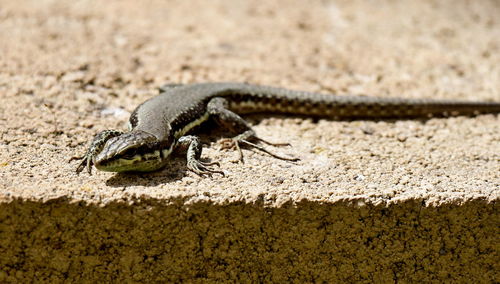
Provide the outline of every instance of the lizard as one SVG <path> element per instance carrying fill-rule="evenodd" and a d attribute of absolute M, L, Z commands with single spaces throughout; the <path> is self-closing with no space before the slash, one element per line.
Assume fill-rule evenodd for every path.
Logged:
<path fill-rule="evenodd" d="M 291 114 L 322 118 L 341 119 L 360 119 L 426 118 L 436 116 L 475 115 L 485 113 L 500 113 L 500 102 L 477 102 L 445 100 L 389 98 L 366 96 L 335 95 L 291 90 L 275 87 L 229 82 L 212 82 L 214 83 L 167 84 L 159 88 L 159 94 L 140 104 L 132 113 L 128 122 L 129 131 L 104 130 L 95 135 L 83 157 L 72 157 L 83 161 L 76 168 L 77 174 L 87 168 L 89 175 L 93 166 L 102 171 L 119 172 L 146 172 L 158 170 L 166 166 L 172 153 L 182 148 L 187 151 L 187 169 L 199 175 L 225 174 L 212 166 L 220 166 L 217 162 L 205 162 L 201 160 L 202 148 L 199 136 L 190 134 L 191 130 L 212 118 L 221 126 L 237 134 L 231 138 L 226 138 L 221 141 L 224 148 L 236 148 L 239 153 L 239 160 L 244 161 L 240 145 L 244 145 L 264 152 L 278 159 L 296 162 L 299 159 L 279 156 L 266 149 L 262 144 L 277 146 L 288 145 L 287 143 L 271 143 L 259 137 L 251 127 L 239 114 L 262 113 Z"/>

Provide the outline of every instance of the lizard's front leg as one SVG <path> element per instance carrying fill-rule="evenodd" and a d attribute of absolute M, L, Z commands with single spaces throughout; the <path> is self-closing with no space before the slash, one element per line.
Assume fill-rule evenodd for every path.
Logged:
<path fill-rule="evenodd" d="M 237 149 L 239 153 L 239 161 L 243 162 L 243 155 L 240 146 L 241 143 L 266 153 L 275 158 L 288 161 L 298 161 L 298 158 L 290 158 L 277 155 L 269 151 L 263 147 L 249 141 L 249 140 L 253 140 L 274 146 L 286 146 L 290 144 L 286 143 L 272 143 L 264 140 L 258 137 L 255 132 L 246 121 L 237 114 L 231 111 L 227 107 L 227 100 L 220 97 L 212 98 L 207 106 L 209 114 L 217 121 L 217 123 L 235 133 L 239 133 L 238 135 L 232 138 L 223 139 L 223 148 L 231 148 L 233 147 Z"/>
<path fill-rule="evenodd" d="M 220 174 L 224 176 L 224 172 L 216 170 L 214 170 L 208 167 L 214 165 L 220 165 L 216 162 L 208 163 L 200 161 L 202 150 L 202 146 L 199 137 L 191 135 L 186 135 L 188 136 L 183 136 L 179 138 L 177 142 L 179 146 L 183 147 L 187 147 L 187 168 L 191 171 L 199 175 L 210 175 L 216 173 Z"/>
<path fill-rule="evenodd" d="M 76 171 L 77 175 L 87 167 L 88 172 L 91 176 L 91 170 L 94 163 L 95 158 L 101 151 L 108 140 L 114 137 L 119 136 L 124 133 L 120 131 L 110 130 L 104 130 L 95 135 L 86 152 L 83 157 L 72 157 L 69 161 L 76 160 L 83 160 L 77 167 Z"/>

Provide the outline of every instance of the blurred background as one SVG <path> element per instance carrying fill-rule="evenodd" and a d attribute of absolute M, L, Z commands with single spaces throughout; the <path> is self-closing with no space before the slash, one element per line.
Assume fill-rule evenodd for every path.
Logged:
<path fill-rule="evenodd" d="M 472 95 L 477 99 L 487 99 L 499 95 L 500 30 L 499 26 L 500 4 L 496 1 L 307 1 L 281 0 L 266 1 L 222 0 L 205 1 L 189 0 L 109 1 L 1 0 L 0 5 L 0 80 L 3 85 L 2 95 L 24 92 L 38 92 L 49 97 L 60 95 L 61 88 L 70 88 L 76 93 L 90 89 L 102 95 L 132 93 L 142 88 L 150 89 L 165 82 L 224 81 L 243 81 L 319 91 L 387 96 L 437 96 L 459 98 Z"/>

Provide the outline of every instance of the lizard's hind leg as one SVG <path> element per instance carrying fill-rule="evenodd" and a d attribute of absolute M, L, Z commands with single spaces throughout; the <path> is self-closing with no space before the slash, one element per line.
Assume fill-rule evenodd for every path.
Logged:
<path fill-rule="evenodd" d="M 207 106 L 210 116 L 215 119 L 217 123 L 235 133 L 240 133 L 232 138 L 227 138 L 222 140 L 222 149 L 232 148 L 236 148 L 239 154 L 239 157 L 237 161 L 243 162 L 243 154 L 239 144 L 243 144 L 261 151 L 275 158 L 288 161 L 298 161 L 298 158 L 290 158 L 281 156 L 273 153 L 259 145 L 251 142 L 248 140 L 253 140 L 274 146 L 288 146 L 288 143 L 272 143 L 258 137 L 255 132 L 246 121 L 237 114 L 227 108 L 227 101 L 224 98 L 218 97 L 211 99 Z"/>

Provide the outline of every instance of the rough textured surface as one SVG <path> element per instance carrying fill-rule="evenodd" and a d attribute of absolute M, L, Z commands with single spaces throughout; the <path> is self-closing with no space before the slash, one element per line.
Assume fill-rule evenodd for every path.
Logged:
<path fill-rule="evenodd" d="M 300 202 L 297 206 L 285 205 L 278 208 L 266 208 L 260 203 L 252 204 L 234 203 L 226 206 L 198 203 L 186 210 L 181 202 L 167 206 L 154 200 L 132 205 L 113 203 L 104 208 L 79 204 L 68 204 L 64 199 L 43 204 L 34 202 L 14 202 L 0 209 L 1 237 L 0 282 L 28 282 L 32 279 L 47 282 L 69 279 L 79 282 L 98 279 L 100 283 L 126 281 L 139 282 L 200 280 L 242 282 L 325 282 L 331 283 L 364 281 L 369 283 L 416 282 L 442 282 L 491 283 L 498 279 L 498 229 L 500 217 L 498 205 L 481 202 L 469 202 L 460 207 L 449 205 L 437 207 L 426 207 L 420 202 L 404 202 L 389 207 L 357 206 L 342 202 L 319 205 L 314 202 Z"/>
<path fill-rule="evenodd" d="M 500 117 L 496 115 L 415 121 L 316 121 L 300 118 L 250 118 L 260 136 L 269 140 L 290 142 L 292 146 L 278 151 L 302 158 L 299 163 L 288 163 L 245 150 L 246 164 L 233 164 L 236 152 L 218 152 L 217 140 L 228 133 L 207 131 L 203 137 L 208 144 L 203 156 L 220 162 L 228 177 L 200 178 L 186 171 L 182 156 L 161 172 L 139 175 L 117 175 L 106 173 L 74 175 L 75 162 L 67 164 L 69 157 L 81 154 L 96 131 L 110 128 L 121 129 L 133 108 L 156 92 L 155 88 L 166 82 L 241 81 L 329 93 L 500 101 L 500 5 L 495 1 L 404 1 L 400 2 L 316 1 L 307 5 L 300 1 L 267 1 L 256 6 L 249 1 L 149 1 L 141 6 L 134 1 L 46 1 L 2 1 L 0 8 L 0 192 L 0 282 L 29 279 L 153 279 L 183 277 L 213 280 L 226 278 L 319 280 L 478 279 L 486 282 L 498 279 L 498 248 L 493 237 L 499 234 L 498 201 L 500 192 Z M 289 275 L 278 271 L 280 266 L 289 267 Z"/>

